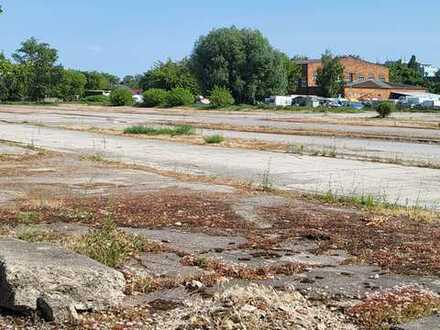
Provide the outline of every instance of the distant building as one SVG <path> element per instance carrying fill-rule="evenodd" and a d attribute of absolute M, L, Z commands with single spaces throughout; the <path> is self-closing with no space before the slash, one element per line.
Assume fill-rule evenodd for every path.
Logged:
<path fill-rule="evenodd" d="M 358 58 L 347 56 L 339 57 L 339 59 L 344 69 L 344 82 L 349 83 L 356 81 L 363 81 L 371 79 L 389 82 L 389 70 L 386 66 L 369 62 Z M 322 67 L 322 63 L 321 60 L 306 60 L 297 62 L 302 68 L 302 74 L 298 86 L 298 93 L 310 95 L 315 95 L 319 93 L 316 79 L 317 75 L 318 69 Z"/>
<path fill-rule="evenodd" d="M 344 69 L 344 97 L 348 99 L 357 100 L 386 100 L 394 97 L 401 92 L 426 92 L 425 88 L 392 83 L 389 82 L 390 79 L 389 68 L 384 65 L 372 63 L 355 57 L 347 56 L 341 56 L 339 59 Z M 302 75 L 298 84 L 298 94 L 315 95 L 319 94 L 319 89 L 317 85 L 317 70 L 323 66 L 321 60 L 306 60 L 297 62 L 302 68 Z"/>
<path fill-rule="evenodd" d="M 360 80 L 345 84 L 344 93 L 345 97 L 349 99 L 366 100 L 379 100 L 398 99 L 402 96 L 406 96 L 410 93 L 425 93 L 426 89 L 422 87 L 413 86 L 401 84 L 386 82 L 381 80 L 373 79 L 369 79 L 364 81 Z"/>
<path fill-rule="evenodd" d="M 436 76 L 437 72 L 439 72 L 440 69 L 439 68 L 429 64 L 421 64 L 420 66 L 423 72 L 424 77 L 428 78 L 432 78 Z"/>

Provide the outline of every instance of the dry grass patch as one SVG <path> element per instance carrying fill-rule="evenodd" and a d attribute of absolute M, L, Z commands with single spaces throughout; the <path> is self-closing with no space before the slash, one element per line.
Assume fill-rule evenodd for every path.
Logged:
<path fill-rule="evenodd" d="M 159 315 L 154 323 L 164 328 L 188 330 L 203 329 L 235 329 L 239 330 L 252 329 L 335 329 L 346 330 L 356 328 L 347 322 L 343 315 L 330 312 L 323 307 L 313 306 L 302 297 L 299 293 L 294 291 L 284 292 L 279 292 L 263 286 L 251 285 L 246 287 L 234 287 L 229 289 L 209 300 L 194 299 L 187 302 L 185 306 L 174 310 L 167 315 Z"/>
<path fill-rule="evenodd" d="M 245 265 L 227 264 L 217 260 L 209 258 L 192 256 L 191 254 L 182 258 L 181 263 L 186 266 L 194 266 L 199 267 L 208 271 L 211 271 L 223 277 L 247 280 L 260 280 L 269 278 L 278 275 L 290 275 L 303 272 L 305 268 L 304 264 L 296 263 L 277 264 L 269 266 L 255 268 L 249 267 Z"/>
<path fill-rule="evenodd" d="M 223 282 L 227 281 L 227 279 L 218 274 L 211 272 L 191 276 L 181 277 L 183 276 L 171 277 L 137 276 L 125 271 L 123 272 L 126 279 L 126 286 L 125 293 L 128 295 L 132 295 L 138 293 L 149 293 L 160 290 L 171 289 L 181 286 L 186 286 L 195 281 L 199 282 L 205 286 L 210 287 Z"/>
<path fill-rule="evenodd" d="M 33 203 L 25 202 L 13 210 L 0 209 L 0 221 L 11 223 L 19 223 L 16 215 L 24 213 L 38 213 L 40 217 L 34 221 L 40 223 L 63 222 L 74 222 L 85 223 L 89 225 L 101 225 L 110 215 L 118 225 L 132 227 L 170 227 L 179 221 L 184 228 L 192 227 L 212 229 L 217 228 L 222 231 L 226 229 L 245 229 L 251 226 L 237 215 L 226 200 L 228 196 L 224 194 L 189 192 L 184 194 L 170 190 L 140 194 L 106 197 L 69 198 L 56 200 L 51 200 L 51 204 Z"/>
<path fill-rule="evenodd" d="M 277 209 L 264 209 L 260 211 L 261 216 L 270 219 L 275 225 L 280 234 L 278 241 L 300 237 L 317 241 L 320 247 L 318 253 L 331 249 L 341 249 L 346 251 L 354 257 L 353 262 L 379 265 L 383 268 L 398 273 L 418 275 L 440 275 L 440 222 L 436 221 L 432 223 L 411 220 L 404 216 L 375 215 L 370 213 L 346 213 L 342 210 L 328 211 L 310 207 L 306 210 L 292 207 L 285 207 Z"/>

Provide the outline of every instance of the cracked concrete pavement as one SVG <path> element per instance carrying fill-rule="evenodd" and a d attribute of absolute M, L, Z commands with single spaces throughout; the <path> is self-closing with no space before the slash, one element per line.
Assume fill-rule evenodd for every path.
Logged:
<path fill-rule="evenodd" d="M 434 169 L 412 167 L 319 157 L 300 156 L 280 153 L 207 146 L 189 145 L 178 143 L 99 134 L 19 124 L 0 123 L 0 139 L 32 145 L 48 149 L 83 154 L 101 154 L 110 159 L 132 164 L 140 164 L 168 170 L 203 175 L 225 177 L 249 181 L 260 185 L 265 179 L 277 188 L 289 190 L 326 193 L 331 190 L 333 193 L 347 195 L 373 195 L 383 198 L 389 202 L 405 205 L 409 204 L 437 208 L 440 201 L 440 178 L 439 171 Z"/>

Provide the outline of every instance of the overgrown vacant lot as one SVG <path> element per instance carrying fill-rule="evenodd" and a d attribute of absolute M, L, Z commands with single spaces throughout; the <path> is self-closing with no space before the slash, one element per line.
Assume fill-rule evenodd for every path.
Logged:
<path fill-rule="evenodd" d="M 6 309 L 1 310 L 0 323 L 1 327 L 47 329 L 67 328 L 114 329 L 188 329 L 213 328 L 240 329 L 258 327 L 265 329 L 317 328 L 348 329 L 378 329 L 415 319 L 431 320 L 440 306 L 438 278 L 440 271 L 440 223 L 437 213 L 415 209 L 402 209 L 377 205 L 362 206 L 313 196 L 282 192 L 215 178 L 178 174 L 106 161 L 99 155 L 81 156 L 25 149 L 29 151 L 0 159 L 0 203 L 0 241 L 13 238 L 34 244 L 48 244 L 92 258 L 120 272 L 125 279 L 124 298 L 119 305 L 100 311 L 77 311 L 67 320 L 46 322 L 41 318 Z"/>

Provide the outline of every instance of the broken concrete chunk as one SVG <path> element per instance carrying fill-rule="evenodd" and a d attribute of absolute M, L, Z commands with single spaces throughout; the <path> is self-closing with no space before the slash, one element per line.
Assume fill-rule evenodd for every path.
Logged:
<path fill-rule="evenodd" d="M 28 313 L 34 311 L 38 311 L 44 319 L 50 321 L 55 320 L 59 321 L 68 320 L 74 312 L 103 310 L 120 304 L 124 297 L 123 291 L 125 284 L 125 280 L 122 274 L 91 259 L 51 245 L 39 243 L 35 244 L 13 239 L 0 239 L 0 307 L 19 312 Z"/>

